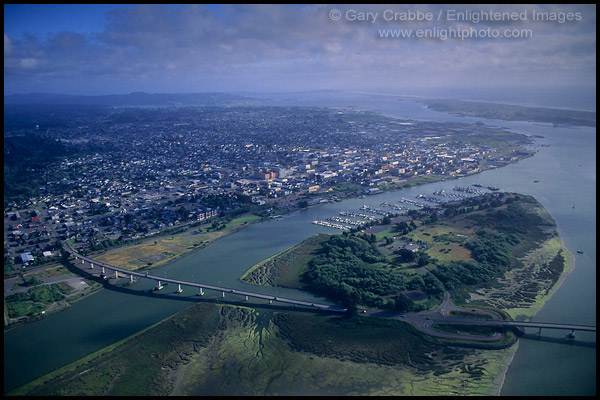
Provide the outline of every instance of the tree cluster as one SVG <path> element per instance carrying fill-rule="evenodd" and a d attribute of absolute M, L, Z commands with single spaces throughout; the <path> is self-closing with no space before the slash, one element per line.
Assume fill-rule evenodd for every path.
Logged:
<path fill-rule="evenodd" d="M 346 236 L 341 235 L 332 236 L 328 241 L 324 243 L 320 254 L 309 263 L 309 269 L 303 277 L 304 281 L 311 290 L 323 295 L 338 299 L 347 307 L 354 307 L 359 304 L 381 307 L 408 307 L 410 299 L 402 297 L 400 292 L 406 290 L 406 280 L 402 275 L 385 272 L 375 267 L 373 264 L 390 261 L 387 257 L 379 252 L 376 245 L 374 235 L 363 235 L 355 234 Z M 384 297 L 390 297 L 387 301 Z"/>
<path fill-rule="evenodd" d="M 465 244 L 465 247 L 471 250 L 471 255 L 478 262 L 454 261 L 444 265 L 439 265 L 433 272 L 442 283 L 450 290 L 466 285 L 473 285 L 483 283 L 504 275 L 504 273 L 514 266 L 511 260 L 510 253 L 513 246 L 521 242 L 520 236 L 514 233 L 508 234 L 484 229 L 476 230 L 476 237 Z"/>
<path fill-rule="evenodd" d="M 54 163 L 74 150 L 62 142 L 40 135 L 32 134 L 21 136 L 5 136 L 4 141 L 4 192 L 5 208 L 8 202 L 25 200 L 39 194 L 39 187 L 45 185 L 49 179 L 48 174 L 55 176 Z"/>
<path fill-rule="evenodd" d="M 401 235 L 405 235 L 418 227 L 416 225 L 413 221 L 406 222 L 405 220 L 394 225 L 394 229 L 396 233 L 397 232 Z"/>

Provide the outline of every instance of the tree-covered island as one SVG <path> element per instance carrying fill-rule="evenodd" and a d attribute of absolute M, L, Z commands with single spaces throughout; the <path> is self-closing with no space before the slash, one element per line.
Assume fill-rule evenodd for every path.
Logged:
<path fill-rule="evenodd" d="M 243 278 L 248 282 L 298 288 L 329 297 L 360 315 L 342 317 L 308 311 L 293 311 L 249 303 L 234 305 L 204 300 L 155 326 L 40 378 L 9 394 L 100 395 L 188 394 L 197 395 L 391 394 L 418 395 L 498 393 L 500 376 L 515 348 L 504 348 L 514 341 L 507 332 L 500 344 L 465 343 L 429 336 L 401 319 L 379 318 L 361 310 L 412 314 L 436 309 L 449 292 L 456 304 L 479 310 L 497 309 L 513 318 L 526 318 L 542 305 L 571 260 L 558 237 L 553 221 L 535 200 L 527 196 L 501 193 L 410 213 L 407 217 L 384 218 L 376 229 L 333 235 L 316 235 L 251 269 Z M 5 229 L 10 251 L 5 257 L 5 275 L 23 272 L 18 255 L 26 247 L 38 243 L 32 257 L 54 250 L 55 239 L 67 240 L 84 253 L 120 247 L 97 258 L 126 268 L 147 270 L 207 244 L 245 224 L 322 201 L 355 196 L 367 190 L 390 190 L 432 181 L 470 175 L 533 155 L 527 136 L 477 124 L 440 123 L 397 120 L 362 111 L 304 108 L 245 107 L 196 109 L 113 109 L 77 114 L 78 123 L 38 123 L 45 133 L 27 134 L 27 127 L 8 124 L 5 138 Z M 36 293 L 36 287 L 8 299 L 5 313 L 16 318 L 42 312 L 50 303 L 80 296 L 50 285 L 51 292 Z M 30 163 L 38 154 L 26 149 L 48 147 L 47 162 Z M 59 266 L 47 274 L 67 274 Z M 93 131 L 81 131 L 78 126 L 95 126 Z M 491 336 L 492 332 L 470 332 L 474 335 Z M 315 135 L 327 126 L 328 136 Z"/>
<path fill-rule="evenodd" d="M 236 305 L 202 301 L 133 336 L 44 376 L 9 394 L 174 395 L 399 395 L 498 394 L 505 368 L 514 351 L 512 334 L 505 331 L 500 344 L 446 339 L 427 335 L 400 318 L 382 318 L 367 314 L 341 316 L 248 303 Z M 570 268 L 571 257 L 560 241 L 553 220 L 533 197 L 513 193 L 495 193 L 448 204 L 437 210 L 412 211 L 408 217 L 382 219 L 385 225 L 338 235 L 316 235 L 251 268 L 242 279 L 249 282 L 299 288 L 325 295 L 352 308 L 377 308 L 390 315 L 435 309 L 449 291 L 457 304 L 469 305 L 467 311 L 455 309 L 449 313 L 485 318 L 472 310 L 496 310 L 513 318 L 526 318 L 536 311 Z M 480 327 L 476 329 L 446 325 L 436 327 L 439 331 L 484 336 L 493 334 L 494 330 Z"/>
<path fill-rule="evenodd" d="M 533 197 L 512 193 L 494 193 L 457 202 L 447 203 L 437 210 L 429 209 L 410 212 L 410 220 L 394 223 L 389 223 L 376 234 L 366 230 L 338 235 L 317 235 L 279 255 L 255 266 L 243 277 L 243 281 L 291 287 L 313 292 L 338 301 L 349 308 L 370 307 L 396 310 L 405 312 L 430 310 L 440 303 L 445 291 L 449 291 L 457 304 L 497 309 L 515 317 L 525 317 L 531 314 L 525 310 L 535 304 L 553 288 L 563 272 L 569 255 L 558 237 L 553 220 Z"/>

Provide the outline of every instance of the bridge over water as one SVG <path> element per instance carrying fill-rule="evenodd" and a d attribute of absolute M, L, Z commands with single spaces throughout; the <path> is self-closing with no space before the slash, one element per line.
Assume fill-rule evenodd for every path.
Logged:
<path fill-rule="evenodd" d="M 182 292 L 182 286 L 198 288 L 198 295 L 203 295 L 205 289 L 221 292 L 224 299 L 226 293 L 244 296 L 247 301 L 249 297 L 267 300 L 271 303 L 274 301 L 295 305 L 304 306 L 326 311 L 345 313 L 347 309 L 329 305 L 297 300 L 230 288 L 157 276 L 139 272 L 132 271 L 107 264 L 82 255 L 76 252 L 65 242 L 63 245 L 63 249 L 76 258 L 76 262 L 80 260 L 83 265 L 86 261 L 91 269 L 98 268 L 106 275 L 106 270 L 114 272 L 116 278 L 129 276 L 132 281 L 134 277 L 149 279 L 157 282 L 156 290 L 162 289 L 162 283 L 172 283 L 178 285 L 178 292 Z M 583 325 L 512 321 L 494 320 L 485 320 L 474 318 L 466 318 L 447 316 L 436 316 L 433 322 L 440 323 L 498 326 L 513 326 L 523 328 L 538 328 L 540 333 L 542 329 L 555 329 L 570 330 L 572 335 L 577 331 L 596 331 L 596 327 Z M 431 315 L 431 313 L 427 313 L 422 315 L 424 319 L 426 315 Z M 409 318 L 406 322 L 411 322 Z M 415 317 L 420 314 L 414 314 Z"/>
<path fill-rule="evenodd" d="M 161 290 L 164 283 L 178 284 L 178 288 L 177 292 L 183 292 L 182 286 L 198 288 L 198 295 L 204 295 L 204 290 L 211 290 L 221 292 L 223 299 L 226 293 L 228 293 L 244 296 L 247 301 L 249 297 L 267 300 L 271 303 L 274 301 L 295 305 L 310 307 L 326 311 L 345 313 L 346 309 L 329 305 L 297 300 L 269 295 L 206 284 L 156 276 L 146 273 L 132 271 L 107 264 L 75 252 L 67 243 L 63 243 L 63 249 L 70 254 L 75 257 L 76 262 L 80 260 L 83 265 L 87 261 L 91 270 L 95 269 L 99 269 L 104 275 L 108 276 L 106 272 L 108 270 L 114 273 L 115 278 L 124 277 L 128 277 L 133 281 L 134 277 L 149 279 L 157 282 L 156 290 Z"/>
<path fill-rule="evenodd" d="M 539 333 L 541 333 L 542 329 L 550 329 L 569 330 L 571 331 L 570 335 L 574 335 L 574 331 L 582 331 L 595 332 L 597 327 L 593 326 L 572 324 L 564 324 L 540 322 L 506 321 L 508 320 L 486 320 L 471 318 L 464 318 L 448 316 L 432 317 L 432 321 L 436 323 L 457 324 L 496 326 L 512 326 L 522 328 L 537 328 Z"/>

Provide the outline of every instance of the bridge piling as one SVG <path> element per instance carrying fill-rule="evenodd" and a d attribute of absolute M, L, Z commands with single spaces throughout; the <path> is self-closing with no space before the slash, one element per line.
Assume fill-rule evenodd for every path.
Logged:
<path fill-rule="evenodd" d="M 180 293 L 184 290 L 181 289 L 181 284 L 178 284 L 178 288 L 177 292 Z"/>
<path fill-rule="evenodd" d="M 575 331 L 596 332 L 596 327 L 584 325 L 552 323 L 513 321 L 491 321 L 487 323 L 481 322 L 478 324 L 494 326 L 505 326 L 514 327 L 515 331 L 524 334 L 525 329 L 534 328 L 538 328 L 538 335 L 541 335 L 542 329 L 561 329 L 570 332 L 567 336 L 572 339 L 575 338 Z M 269 304 L 275 301 L 291 304 L 295 307 L 300 306 L 313 307 L 314 309 L 335 311 L 336 312 L 344 312 L 347 310 L 340 308 L 334 308 L 330 306 L 321 304 L 309 303 L 303 301 L 269 296 L 263 294 L 246 292 L 237 294 L 241 295 L 245 295 L 246 302 L 250 296 L 269 300 Z M 161 290 L 163 286 L 156 276 L 149 276 L 147 272 L 145 273 L 134 272 L 97 261 L 96 264 L 100 265 L 102 273 L 101 278 L 108 279 L 104 269 L 115 271 L 115 277 L 119 278 L 119 271 L 122 277 L 126 277 L 129 273 L 132 283 L 134 280 L 134 276 L 158 281 L 158 285 L 153 290 Z M 165 274 L 165 281 L 179 285 L 178 287 L 181 291 L 181 285 L 186 285 L 199 288 L 199 295 L 204 295 L 203 288 L 199 285 L 204 285 L 210 290 L 217 292 L 221 291 L 223 299 L 225 296 L 225 292 L 236 293 L 235 289 L 220 287 L 206 284 L 202 284 L 174 279 L 167 279 Z M 75 260 L 81 260 L 83 265 L 87 261 L 90 265 L 91 270 L 93 267 L 93 259 L 80 255 L 73 250 L 67 243 L 63 243 L 63 249 L 73 256 Z"/>
<path fill-rule="evenodd" d="M 197 295 L 201 296 L 204 295 L 203 288 L 199 288 L 199 291 Z"/>

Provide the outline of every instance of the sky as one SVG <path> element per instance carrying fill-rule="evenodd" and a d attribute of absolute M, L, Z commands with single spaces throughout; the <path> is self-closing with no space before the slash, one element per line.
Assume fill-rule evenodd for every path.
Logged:
<path fill-rule="evenodd" d="M 4 4 L 4 94 L 40 92 L 89 95 L 130 93 L 137 91 L 154 93 L 227 92 L 277 92 L 323 90 L 351 90 L 393 93 L 417 89 L 459 87 L 478 88 L 577 87 L 596 88 L 596 5 L 325 5 L 321 4 L 297 5 L 32 5 Z"/>

